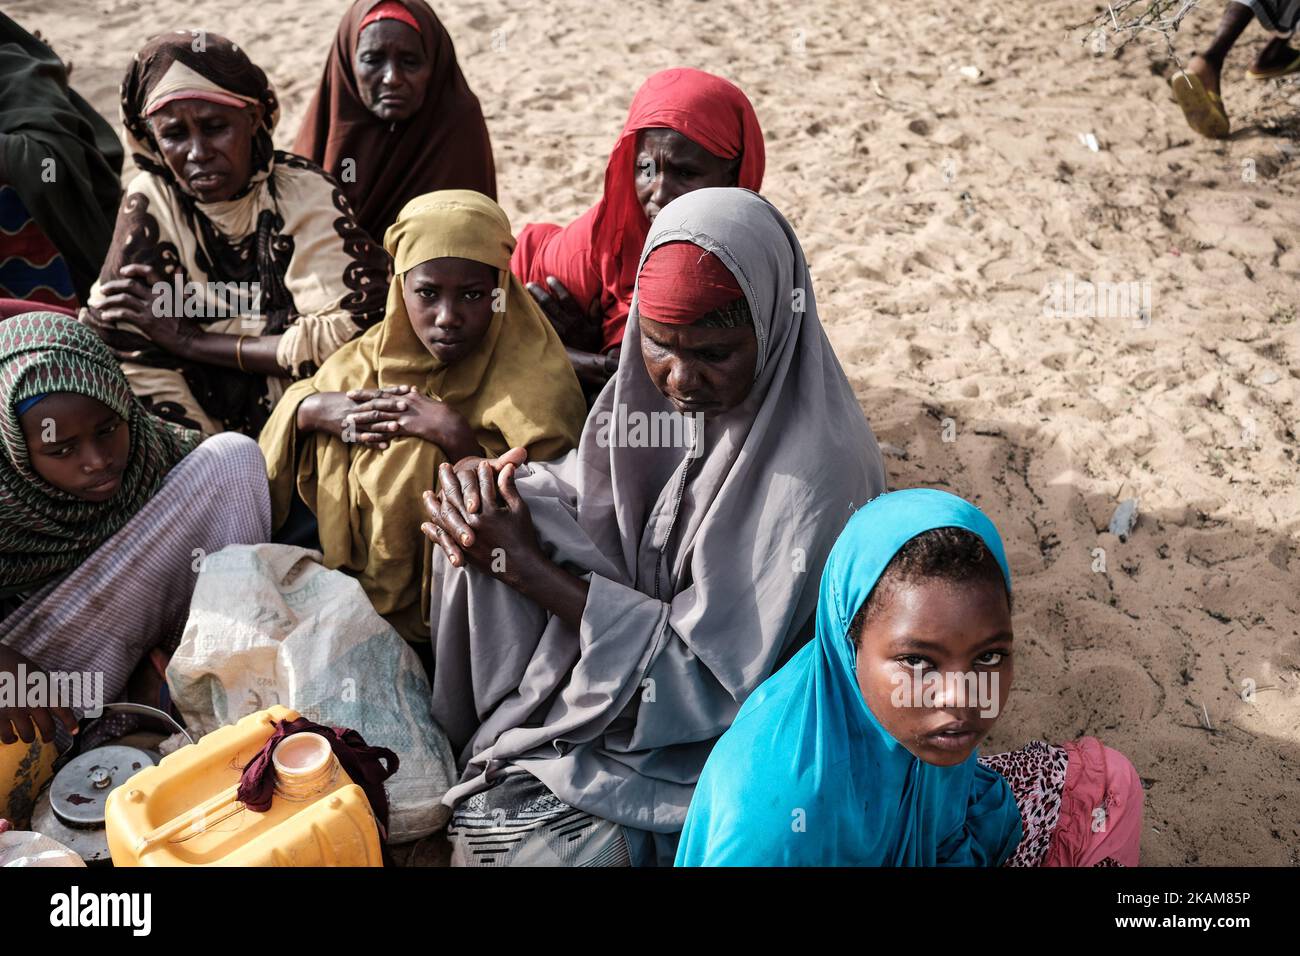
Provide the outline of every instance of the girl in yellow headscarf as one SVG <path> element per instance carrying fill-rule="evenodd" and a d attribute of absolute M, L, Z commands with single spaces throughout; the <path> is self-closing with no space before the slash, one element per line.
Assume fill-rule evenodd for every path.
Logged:
<path fill-rule="evenodd" d="M 429 546 L 420 531 L 422 492 L 435 485 L 438 465 L 470 455 L 499 456 L 514 447 L 526 447 L 529 461 L 552 460 L 576 446 L 586 413 L 584 397 L 560 339 L 508 265 L 515 243 L 506 215 L 496 203 L 477 192 L 447 189 L 411 199 L 385 234 L 384 245 L 395 261 L 385 320 L 333 354 L 313 377 L 290 386 L 259 437 L 270 479 L 274 527 L 284 526 L 296 494 L 316 516 L 324 564 L 354 574 L 376 608 L 408 641 L 428 640 Z"/>

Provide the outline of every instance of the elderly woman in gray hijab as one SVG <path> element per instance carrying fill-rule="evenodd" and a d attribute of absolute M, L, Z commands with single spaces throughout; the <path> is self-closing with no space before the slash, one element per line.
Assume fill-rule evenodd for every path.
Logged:
<path fill-rule="evenodd" d="M 579 448 L 554 463 L 526 464 L 520 449 L 493 460 L 469 459 L 440 468 L 438 494 L 426 492 L 424 532 L 436 545 L 431 606 L 434 715 L 459 750 L 462 779 L 448 794 L 453 864 L 632 865 L 670 863 L 695 784 L 708 753 L 750 693 L 809 637 L 823 562 L 851 512 L 885 489 L 885 474 L 875 440 L 819 321 L 803 250 L 786 219 L 757 193 L 735 188 L 706 188 L 676 199 L 657 216 L 642 253 L 636 290 L 622 345 L 626 359 L 601 393 L 584 428 Z"/>

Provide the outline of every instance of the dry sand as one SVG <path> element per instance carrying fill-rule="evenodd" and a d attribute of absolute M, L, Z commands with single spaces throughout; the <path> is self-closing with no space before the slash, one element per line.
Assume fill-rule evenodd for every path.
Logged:
<path fill-rule="evenodd" d="M 1251 83 L 1242 75 L 1264 35 L 1252 26 L 1229 65 L 1224 92 L 1239 133 L 1228 143 L 1205 142 L 1187 130 L 1164 85 L 1170 66 L 1160 48 L 1131 48 L 1119 60 L 1097 55 L 1066 28 L 1090 16 L 1091 5 L 1054 0 L 1026 3 L 729 2 L 511 3 L 495 0 L 438 6 L 492 129 L 503 204 L 517 228 L 531 219 L 567 220 L 597 197 L 605 159 L 636 86 L 655 69 L 687 64 L 727 75 L 749 93 L 768 138 L 766 194 L 796 225 L 814 271 L 820 313 L 879 439 L 897 449 L 889 460 L 891 486 L 938 485 L 976 500 L 999 524 L 1017 577 L 1018 687 L 993 745 L 1095 734 L 1130 756 L 1147 784 L 1144 863 L 1300 865 L 1300 494 L 1296 493 L 1300 336 L 1297 309 L 1300 86 Z M 236 38 L 270 74 L 285 104 L 278 142 L 287 147 L 318 78 L 343 2 L 17 1 L 7 11 L 75 64 L 74 83 L 107 117 L 117 117 L 117 82 L 146 35 L 175 27 L 203 27 Z M 1044 286 L 1082 280 L 1148 283 L 1150 315 L 1044 316 Z M 1184 54 L 1205 43 L 1222 7 L 1216 0 L 1188 20 L 1178 44 Z M 1104 532 L 1117 502 L 1138 497 L 1142 518 L 1126 543 Z"/>

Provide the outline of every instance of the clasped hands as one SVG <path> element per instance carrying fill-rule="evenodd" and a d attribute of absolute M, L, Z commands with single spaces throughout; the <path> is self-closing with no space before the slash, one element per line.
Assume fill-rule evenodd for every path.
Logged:
<path fill-rule="evenodd" d="M 465 418 L 450 405 L 429 397 L 408 384 L 375 388 L 358 388 L 343 392 L 319 392 L 303 400 L 298 409 L 297 424 L 300 429 L 323 432 L 346 441 L 386 450 L 393 439 L 404 437 L 418 437 L 440 446 L 449 457 L 459 459 L 480 451 L 473 431 Z"/>
<path fill-rule="evenodd" d="M 429 540 L 442 549 L 449 562 L 456 567 L 473 566 L 520 590 L 530 569 L 547 560 L 541 549 L 529 510 L 515 486 L 516 469 L 527 461 L 527 450 L 514 448 L 495 459 L 472 457 L 461 459 L 454 467 L 445 461 L 438 469 L 438 490 L 424 492 L 423 504 L 429 520 L 421 524 L 421 530 Z"/>

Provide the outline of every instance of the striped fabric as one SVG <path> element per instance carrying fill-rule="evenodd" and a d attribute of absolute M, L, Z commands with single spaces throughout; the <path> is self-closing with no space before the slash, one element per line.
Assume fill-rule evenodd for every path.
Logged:
<path fill-rule="evenodd" d="M 255 441 L 231 432 L 208 439 L 170 471 L 158 492 L 126 523 L 65 578 L 38 591 L 0 623 L 0 641 L 47 669 L 80 672 L 102 672 L 105 703 L 119 700 L 131 671 L 151 649 L 178 636 L 186 621 L 201 559 L 231 544 L 258 544 L 270 538 L 270 506 L 264 459 Z"/>
<path fill-rule="evenodd" d="M 455 808 L 447 834 L 452 845 L 451 866 L 550 866 L 629 867 L 632 863 L 628 840 L 622 826 L 573 807 L 553 795 L 537 778 L 527 773 L 512 773 L 490 789 L 472 795 Z"/>

